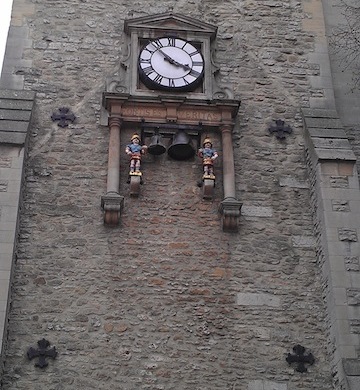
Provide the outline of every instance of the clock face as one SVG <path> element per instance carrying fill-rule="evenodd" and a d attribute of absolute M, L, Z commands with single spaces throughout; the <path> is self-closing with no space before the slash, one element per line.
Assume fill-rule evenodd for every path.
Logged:
<path fill-rule="evenodd" d="M 203 78 L 204 70 L 204 60 L 202 55 L 194 45 L 182 39 L 173 37 L 163 37 L 151 41 L 147 43 L 140 53 L 138 62 L 139 72 L 139 76 L 146 86 L 153 89 L 158 89 L 178 91 L 190 91 L 197 87 Z"/>

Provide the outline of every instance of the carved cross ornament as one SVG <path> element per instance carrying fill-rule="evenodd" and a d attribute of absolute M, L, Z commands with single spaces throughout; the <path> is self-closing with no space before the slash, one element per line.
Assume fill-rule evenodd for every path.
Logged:
<path fill-rule="evenodd" d="M 58 121 L 58 126 L 63 128 L 68 126 L 70 124 L 67 122 L 74 122 L 76 118 L 69 108 L 65 107 L 58 108 L 58 112 L 54 112 L 51 117 L 51 118 L 53 122 Z"/>
<path fill-rule="evenodd" d="M 276 134 L 276 138 L 282 140 L 286 138 L 286 134 L 291 134 L 292 132 L 292 128 L 291 130 L 290 126 L 285 125 L 285 123 L 284 121 L 279 119 L 275 121 L 275 127 L 274 125 L 269 127 L 269 129 L 268 129 L 271 134 L 274 133 Z"/>
<path fill-rule="evenodd" d="M 311 353 L 305 354 L 305 348 L 302 346 L 298 344 L 293 347 L 293 350 L 294 354 L 292 354 L 288 353 L 286 360 L 289 364 L 290 365 L 296 362 L 296 366 L 295 370 L 301 373 L 307 372 L 307 368 L 306 368 L 305 364 L 312 365 L 314 364 L 315 360 L 314 356 Z"/>
<path fill-rule="evenodd" d="M 53 347 L 49 349 L 50 343 L 49 341 L 43 338 L 37 342 L 38 346 L 38 348 L 36 349 L 32 347 L 29 348 L 27 352 L 28 359 L 31 360 L 34 358 L 38 358 L 38 360 L 35 364 L 35 366 L 40 368 L 44 368 L 48 366 L 48 361 L 47 363 L 46 358 L 50 358 L 55 359 L 57 355 L 57 352 L 55 347 Z"/>

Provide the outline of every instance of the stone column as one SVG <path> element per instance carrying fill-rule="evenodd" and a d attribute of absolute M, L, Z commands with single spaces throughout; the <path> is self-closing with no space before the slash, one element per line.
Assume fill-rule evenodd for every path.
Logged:
<path fill-rule="evenodd" d="M 224 125 L 220 128 L 222 135 L 223 159 L 223 180 L 224 198 L 220 206 L 220 210 L 223 216 L 223 231 L 236 232 L 238 229 L 238 221 L 242 204 L 236 199 L 235 180 L 234 155 L 232 141 L 232 125 Z"/>
<path fill-rule="evenodd" d="M 232 133 L 230 125 L 224 125 L 221 129 L 222 136 L 223 158 L 223 178 L 224 194 L 224 198 L 235 198 L 235 178 L 234 159 L 232 141 Z"/>
<path fill-rule="evenodd" d="M 118 225 L 120 219 L 120 215 L 123 205 L 124 197 L 119 195 L 120 171 L 120 137 L 121 119 L 117 117 L 113 117 L 109 119 L 110 134 L 109 139 L 108 168 L 107 185 L 107 193 L 102 198 L 102 207 L 104 211 L 104 223 L 110 225 Z"/>
<path fill-rule="evenodd" d="M 108 164 L 107 189 L 107 193 L 113 192 L 118 193 L 119 191 L 120 169 L 120 136 L 121 118 L 110 118 L 109 121 L 110 132 L 109 141 Z"/>

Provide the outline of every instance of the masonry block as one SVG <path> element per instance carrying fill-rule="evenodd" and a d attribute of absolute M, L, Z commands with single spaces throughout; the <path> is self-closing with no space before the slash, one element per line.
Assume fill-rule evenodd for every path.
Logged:
<path fill-rule="evenodd" d="M 281 303 L 281 301 L 279 297 L 268 294 L 246 293 L 238 293 L 236 297 L 236 302 L 238 305 L 253 306 L 261 306 L 280 307 Z"/>

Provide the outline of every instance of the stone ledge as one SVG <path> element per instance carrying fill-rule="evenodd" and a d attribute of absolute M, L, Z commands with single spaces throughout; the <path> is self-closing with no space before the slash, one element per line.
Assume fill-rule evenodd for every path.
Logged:
<path fill-rule="evenodd" d="M 326 149 L 314 148 L 315 155 L 317 156 L 318 160 L 337 160 L 356 161 L 356 157 L 354 153 L 351 149 Z"/>
<path fill-rule="evenodd" d="M 311 137 L 313 144 L 316 149 L 329 149 L 334 150 L 338 149 L 343 150 L 351 150 L 351 147 L 349 142 L 348 139 L 327 138 Z"/>
<path fill-rule="evenodd" d="M 19 133 L 1 132 L 0 130 L 0 144 L 12 144 L 21 145 L 25 144 L 26 138 L 26 133 Z"/>
<path fill-rule="evenodd" d="M 339 119 L 336 110 L 316 109 L 302 109 L 305 131 L 305 136 L 309 148 L 317 159 L 318 160 L 339 160 L 356 161 L 356 157 L 348 140 L 340 120 Z"/>
<path fill-rule="evenodd" d="M 31 91 L 19 90 L 1 89 L 0 92 L 0 98 L 3 99 L 23 100 L 28 100 L 32 101 L 35 97 L 35 93 Z"/>
<path fill-rule="evenodd" d="M 338 114 L 336 110 L 318 109 L 302 108 L 301 110 L 304 117 L 321 118 L 338 118 Z"/>
<path fill-rule="evenodd" d="M 21 108 L 17 109 L 4 109 L 0 107 L 0 120 L 9 121 L 30 121 L 31 115 L 31 110 L 25 110 Z"/>
<path fill-rule="evenodd" d="M 33 106 L 33 100 L 18 100 L 9 98 L 9 99 L 4 98 L 0 98 L 0 109 L 11 110 L 24 110 L 31 111 Z"/>
<path fill-rule="evenodd" d="M 319 128 L 328 129 L 326 128 L 335 129 L 341 129 L 343 128 L 342 124 L 338 118 L 322 118 L 306 117 L 304 118 L 306 125 L 306 127 L 311 128 Z"/>
<path fill-rule="evenodd" d="M 347 135 L 343 129 L 321 128 L 311 128 L 311 127 L 307 129 L 309 134 L 311 137 L 322 138 L 330 138 L 347 139 Z"/>
<path fill-rule="evenodd" d="M 360 376 L 360 359 L 344 359 L 343 362 L 344 372 L 345 370 L 346 375 L 351 376 Z"/>
<path fill-rule="evenodd" d="M 29 121 L 22 121 L 12 120 L 14 121 L 6 120 L 1 120 L 0 118 L 0 132 L 27 132 Z"/>
<path fill-rule="evenodd" d="M 0 92 L 0 143 L 6 144 L 25 145 L 27 133 L 30 124 L 32 111 L 34 105 L 35 93 L 30 91 L 16 90 L 2 89 Z"/>

